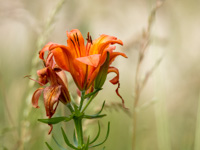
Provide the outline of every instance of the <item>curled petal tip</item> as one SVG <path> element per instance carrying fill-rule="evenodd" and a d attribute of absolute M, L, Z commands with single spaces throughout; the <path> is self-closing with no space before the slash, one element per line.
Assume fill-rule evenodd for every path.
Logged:
<path fill-rule="evenodd" d="M 53 50 L 54 48 L 58 46 L 58 44 L 56 44 L 52 43 L 49 47 L 49 51 Z"/>
<path fill-rule="evenodd" d="M 39 51 L 39 58 L 43 60 L 44 60 L 44 55 L 45 51 L 48 51 L 51 44 L 52 44 L 54 43 L 50 42 L 48 43 L 44 46 L 42 50 Z"/>
<path fill-rule="evenodd" d="M 108 73 L 112 72 L 116 73 L 116 75 L 112 80 L 111 78 L 110 82 L 115 85 L 116 83 L 118 85 L 116 90 L 115 91 L 118 96 L 121 100 L 122 102 L 122 106 L 124 109 L 128 109 L 129 108 L 125 107 L 125 102 L 122 96 L 120 95 L 119 90 L 120 86 L 119 79 L 119 73 L 118 69 L 114 67 L 110 67 L 108 70 Z"/>
<path fill-rule="evenodd" d="M 51 134 L 53 127 L 53 125 L 51 124 L 49 124 L 50 128 L 48 132 L 48 135 Z"/>
<path fill-rule="evenodd" d="M 38 88 L 40 89 L 37 89 L 34 93 L 32 97 L 32 106 L 35 108 L 39 108 L 38 103 L 39 98 L 43 90 L 43 88 Z"/>
<path fill-rule="evenodd" d="M 123 98 L 119 93 L 120 83 L 118 81 L 118 86 L 116 90 L 116 93 L 121 100 L 122 102 L 122 107 L 127 110 L 129 109 L 125 106 L 125 102 Z"/>
<path fill-rule="evenodd" d="M 128 57 L 125 53 L 124 56 L 125 58 L 129 58 Z"/>
<path fill-rule="evenodd" d="M 122 45 L 123 47 L 123 44 L 122 40 L 118 39 L 118 44 Z"/>

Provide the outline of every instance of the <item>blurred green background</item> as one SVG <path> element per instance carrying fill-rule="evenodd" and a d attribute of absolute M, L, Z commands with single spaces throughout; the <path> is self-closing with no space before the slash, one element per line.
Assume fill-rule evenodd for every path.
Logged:
<path fill-rule="evenodd" d="M 111 85 L 107 80 L 104 88 L 89 108 L 91 109 L 87 113 L 91 113 L 101 105 L 105 99 L 108 106 L 103 112 L 109 115 L 101 120 L 102 129 L 101 138 L 103 139 L 106 133 L 106 125 L 109 120 L 111 121 L 111 130 L 109 138 L 105 144 L 107 150 L 132 150 L 132 134 L 133 130 L 131 113 L 133 112 L 135 70 L 138 59 L 138 41 L 140 41 L 142 32 L 148 25 L 148 18 L 156 1 L 152 0 L 67 0 L 63 3 L 59 0 L 0 0 L 0 149 L 5 150 L 43 150 L 47 149 L 44 143 L 46 140 L 55 150 L 59 148 L 48 134 L 49 127 L 37 121 L 38 118 L 45 118 L 45 111 L 43 106 L 42 97 L 40 100 L 40 109 L 34 109 L 31 105 L 31 97 L 33 92 L 37 89 L 38 85 L 34 85 L 34 81 L 30 81 L 24 78 L 25 75 L 32 75 L 32 78 L 37 79 L 36 70 L 42 68 L 42 63 L 38 58 L 38 51 L 49 41 L 57 43 L 66 44 L 66 32 L 76 28 L 82 32 L 85 38 L 88 30 L 94 40 L 101 34 L 106 34 L 118 37 L 125 43 L 123 47 L 117 46 L 117 50 L 125 52 L 129 58 L 125 59 L 121 57 L 117 58 L 114 64 L 119 69 L 121 86 L 120 91 L 125 100 L 125 104 L 129 109 L 129 114 L 125 113 L 116 103 L 121 102 L 115 93 L 116 86 Z M 140 73 L 141 80 L 146 73 L 156 62 L 162 56 L 162 61 L 151 76 L 144 89 L 141 94 L 138 107 L 138 113 L 136 145 L 136 150 L 200 150 L 200 100 L 199 96 L 200 90 L 200 19 L 200 0 L 166 0 L 164 4 L 157 12 L 151 35 L 151 42 L 146 54 Z M 97 131 L 97 122 L 85 122 L 84 126 L 87 135 L 95 136 Z M 61 145 L 64 142 L 61 136 L 60 125 L 54 125 L 53 134 Z M 73 133 L 73 123 L 61 124 L 70 137 Z M 70 113 L 60 104 L 55 116 L 66 115 Z M 70 84 L 70 89 L 75 94 L 76 89 L 74 85 Z M 111 79 L 114 75 L 110 74 L 107 79 Z M 71 78 L 68 73 L 70 83 L 71 83 Z"/>

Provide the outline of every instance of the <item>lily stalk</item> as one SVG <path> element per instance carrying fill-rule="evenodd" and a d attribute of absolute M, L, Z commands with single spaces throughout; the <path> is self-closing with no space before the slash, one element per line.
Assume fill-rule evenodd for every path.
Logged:
<path fill-rule="evenodd" d="M 32 99 L 32 106 L 39 109 L 38 102 L 43 92 L 43 97 L 47 119 L 39 119 L 37 120 L 50 126 L 49 134 L 51 134 L 54 125 L 61 122 L 67 122 L 73 120 L 74 124 L 74 134 L 73 143 L 70 142 L 63 128 L 61 130 L 66 145 L 71 148 L 77 150 L 87 150 L 90 148 L 102 145 L 108 139 L 110 128 L 110 122 L 109 122 L 106 136 L 104 140 L 98 143 L 96 142 L 99 137 L 101 129 L 99 122 L 98 125 L 98 129 L 99 129 L 95 138 L 91 140 L 89 136 L 84 135 L 82 122 L 86 119 L 99 119 L 106 116 L 106 114 L 101 114 L 105 104 L 105 100 L 103 103 L 100 111 L 92 115 L 85 113 L 91 103 L 98 94 L 100 90 L 102 90 L 108 74 L 112 72 L 117 75 L 109 81 L 116 86 L 117 84 L 116 93 L 122 101 L 123 108 L 125 108 L 123 99 L 118 90 L 120 86 L 119 79 L 119 70 L 111 65 L 117 56 L 128 57 L 123 53 L 114 51 L 116 47 L 111 45 L 118 44 L 123 46 L 123 42 L 115 37 L 103 34 L 100 37 L 93 41 L 89 33 L 87 36 L 87 43 L 85 46 L 83 37 L 81 33 L 78 29 L 75 29 L 67 33 L 67 46 L 50 42 L 44 46 L 42 50 L 39 53 L 39 57 L 43 62 L 44 68 L 37 71 L 39 81 L 29 78 L 39 83 L 41 87 L 34 92 Z M 64 71 L 70 73 L 77 88 L 77 94 L 80 98 L 80 102 L 76 103 L 73 99 L 73 97 L 68 89 L 68 84 L 67 77 Z M 69 116 L 65 116 L 53 117 L 58 107 L 57 107 L 60 102 L 67 106 L 71 113 Z M 63 150 L 65 150 L 58 142 L 53 135 L 54 142 Z M 52 150 L 51 146 L 46 142 L 47 147 Z"/>
<path fill-rule="evenodd" d="M 82 118 L 77 118 L 75 119 L 74 120 L 75 127 L 76 129 L 76 133 L 78 141 L 78 148 L 82 148 L 84 143 L 83 139 L 83 135 L 82 122 Z"/>

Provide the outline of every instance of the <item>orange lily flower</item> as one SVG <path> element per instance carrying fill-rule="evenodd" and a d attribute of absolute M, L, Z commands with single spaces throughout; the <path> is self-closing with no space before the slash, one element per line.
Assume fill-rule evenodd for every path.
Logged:
<path fill-rule="evenodd" d="M 77 86 L 81 91 L 86 90 L 87 90 L 94 87 L 94 82 L 100 71 L 101 66 L 104 64 L 107 58 L 107 53 L 109 53 L 109 64 L 106 74 L 110 72 L 114 72 L 118 75 L 113 79 L 110 82 L 114 84 L 118 84 L 117 93 L 120 97 L 121 97 L 118 92 L 119 84 L 119 73 L 116 68 L 112 67 L 110 67 L 111 63 L 115 60 L 116 57 L 120 55 L 126 58 L 128 57 L 123 53 L 118 52 L 114 52 L 114 51 L 116 47 L 110 45 L 117 44 L 123 45 L 123 42 L 115 37 L 103 34 L 100 37 L 93 41 L 91 37 L 88 32 L 87 39 L 87 43 L 85 46 L 83 37 L 81 33 L 78 29 L 75 29 L 67 33 L 67 46 L 53 43 L 45 45 L 47 51 L 47 49 L 53 53 L 56 62 L 59 67 L 66 71 L 70 72 Z"/>
<path fill-rule="evenodd" d="M 40 53 L 40 57 L 44 62 L 45 68 L 38 70 L 37 72 L 39 79 L 37 82 L 41 85 L 44 86 L 49 82 L 50 84 L 49 86 L 45 87 L 38 88 L 34 93 L 32 97 L 32 103 L 33 107 L 38 108 L 39 108 L 38 103 L 39 98 L 43 92 L 44 103 L 46 111 L 46 115 L 50 118 L 52 117 L 55 112 L 59 102 L 60 101 L 64 104 L 68 104 L 66 103 L 70 102 L 70 97 L 67 86 L 67 79 L 65 74 L 64 71 L 59 68 L 58 68 L 53 59 L 53 54 L 51 53 L 49 53 L 45 61 L 43 53 L 46 51 L 46 47 L 42 49 L 42 50 Z M 52 125 L 50 125 L 51 127 L 49 134 L 50 134 L 52 129 Z"/>

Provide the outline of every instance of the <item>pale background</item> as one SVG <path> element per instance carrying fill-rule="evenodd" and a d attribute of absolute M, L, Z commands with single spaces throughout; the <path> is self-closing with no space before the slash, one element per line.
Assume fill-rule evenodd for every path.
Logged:
<path fill-rule="evenodd" d="M 56 6 L 59 0 L 0 0 L 0 149 L 5 150 L 42 150 L 47 149 L 44 143 L 46 140 L 53 148 L 58 149 L 51 136 L 46 135 L 50 127 L 37 121 L 38 118 L 45 118 L 45 112 L 41 98 L 40 104 L 41 108 L 37 109 L 32 108 L 31 103 L 31 95 L 38 86 L 32 86 L 34 82 L 23 78 L 26 75 L 32 75 L 36 80 L 36 70 L 42 68 L 42 63 L 37 56 L 38 52 L 42 46 L 49 41 L 57 43 L 66 44 L 66 31 L 77 28 L 82 32 L 85 38 L 88 30 L 94 40 L 101 34 L 106 34 L 116 36 L 124 42 L 124 47 L 117 46 L 117 50 L 126 53 L 129 58 L 125 59 L 121 57 L 117 58 L 114 65 L 119 68 L 121 85 L 120 92 L 124 98 L 126 105 L 132 114 L 134 95 L 134 79 L 138 55 L 137 43 L 143 30 L 147 27 L 148 21 L 148 17 L 156 1 L 154 0 L 66 0 L 57 13 L 54 19 L 48 27 L 47 22 Z M 138 122 L 136 146 L 136 150 L 200 150 L 200 113 L 200 100 L 199 102 L 200 85 L 200 0 L 166 0 L 163 6 L 157 11 L 156 18 L 152 30 L 151 43 L 146 55 L 140 74 L 141 79 L 160 57 L 163 57 L 162 61 L 150 78 L 142 93 L 139 102 Z M 109 120 L 111 121 L 111 130 L 110 135 L 105 144 L 107 150 L 131 150 L 132 124 L 132 117 L 128 116 L 120 107 L 112 107 L 103 111 L 109 115 L 102 119 L 102 140 L 106 133 L 106 125 Z M 90 114 L 95 109 L 101 105 L 105 99 L 107 104 L 120 102 L 120 99 L 116 96 L 115 91 L 116 86 L 111 85 L 107 80 L 104 89 L 90 107 Z M 54 126 L 53 134 L 60 143 L 63 144 L 63 140 L 61 136 L 60 125 Z M 92 130 L 86 134 L 93 136 L 96 135 L 97 122 L 88 125 Z M 71 122 L 63 126 L 68 135 L 72 137 L 73 130 Z M 68 114 L 60 104 L 59 111 L 54 115 L 64 114 Z M 71 85 L 70 89 L 75 92 L 75 86 Z M 114 75 L 109 75 L 110 80 Z"/>

